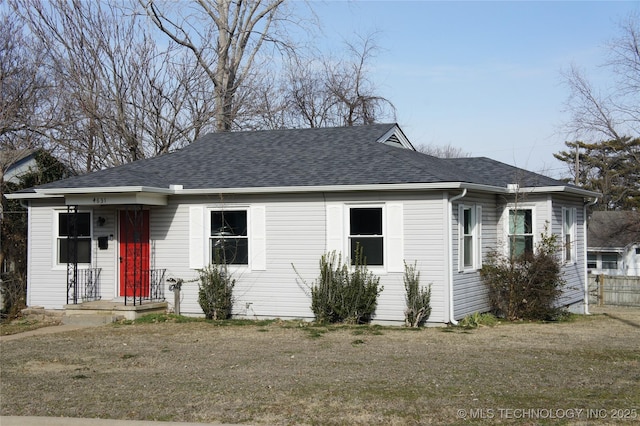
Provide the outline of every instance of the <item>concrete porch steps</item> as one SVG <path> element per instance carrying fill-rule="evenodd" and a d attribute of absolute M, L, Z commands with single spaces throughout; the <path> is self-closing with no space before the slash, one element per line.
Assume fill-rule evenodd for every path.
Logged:
<path fill-rule="evenodd" d="M 108 313 L 96 313 L 74 314 L 65 313 L 62 318 L 62 324 L 67 325 L 90 326 L 96 326 L 108 324 L 125 319 L 125 317 Z"/>
<path fill-rule="evenodd" d="M 95 301 L 76 304 L 64 305 L 64 315 L 62 321 L 63 324 L 83 325 L 98 325 L 107 324 L 122 320 L 134 320 L 144 315 L 155 313 L 167 313 L 168 302 L 144 302 L 135 306 L 131 304 L 126 305 L 121 301 Z"/>

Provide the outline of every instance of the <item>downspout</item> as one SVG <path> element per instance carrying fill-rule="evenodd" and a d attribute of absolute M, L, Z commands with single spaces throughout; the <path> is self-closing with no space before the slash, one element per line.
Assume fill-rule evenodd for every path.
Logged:
<path fill-rule="evenodd" d="M 31 285 L 30 280 L 32 276 L 31 269 L 31 262 L 29 261 L 29 257 L 31 254 L 31 244 L 33 239 L 31 237 L 31 232 L 32 228 L 30 219 L 31 217 L 30 202 L 22 199 L 19 202 L 20 205 L 27 210 L 27 215 L 26 219 L 27 227 L 27 240 L 25 249 L 27 254 L 26 273 L 26 287 L 25 302 L 26 306 L 31 307 Z"/>
<path fill-rule="evenodd" d="M 584 315 L 590 315 L 589 308 L 589 281 L 587 273 L 587 250 L 588 246 L 587 237 L 587 208 L 594 205 L 598 202 L 597 196 L 592 202 L 584 203 L 583 208 L 583 232 L 584 244 L 583 265 L 584 281 Z"/>
<path fill-rule="evenodd" d="M 453 275 L 453 267 L 454 263 L 453 254 L 453 233 L 452 229 L 453 217 L 453 202 L 462 198 L 467 195 L 467 190 L 465 187 L 462 193 L 449 199 L 448 202 L 447 225 L 449 241 L 448 242 L 448 256 L 449 260 L 448 271 L 449 309 L 449 324 L 456 325 L 459 323 L 455 320 L 454 313 L 454 306 Z"/>

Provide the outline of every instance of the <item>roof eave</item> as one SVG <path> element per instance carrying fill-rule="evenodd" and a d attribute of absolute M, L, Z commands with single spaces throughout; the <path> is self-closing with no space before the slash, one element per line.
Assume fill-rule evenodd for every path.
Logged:
<path fill-rule="evenodd" d="M 265 187 L 246 187 L 212 188 L 188 189 L 177 190 L 173 193 L 177 195 L 220 194 L 248 194 L 283 193 L 337 192 L 385 191 L 408 191 L 431 190 L 451 190 L 464 189 L 495 193 L 507 193 L 507 188 L 462 182 L 438 182 L 434 183 L 390 183 L 374 184 L 352 185 L 329 185 L 307 186 Z"/>
<path fill-rule="evenodd" d="M 172 187 L 166 188 L 143 186 L 114 186 L 110 187 L 89 187 L 67 188 L 35 188 L 36 193 L 47 195 L 55 195 L 60 196 L 74 194 L 101 193 L 146 193 L 165 194 L 169 195 L 174 193 L 176 191 Z"/>
<path fill-rule="evenodd" d="M 255 187 L 202 188 L 194 189 L 184 189 L 182 185 L 172 185 L 167 188 L 140 186 L 106 187 L 58 188 L 44 188 L 36 189 L 32 192 L 5 194 L 8 199 L 33 199 L 58 198 L 66 195 L 87 194 L 130 193 L 144 193 L 168 195 L 230 194 L 254 194 L 332 192 L 384 191 L 439 190 L 448 190 L 465 189 L 483 192 L 507 194 L 519 192 L 524 193 L 539 193 L 560 192 L 590 198 L 596 198 L 601 195 L 595 192 L 573 187 L 562 186 L 510 188 L 464 182 L 447 182 L 419 183 L 397 183 L 338 185 L 295 186 Z"/>
<path fill-rule="evenodd" d="M 510 189 L 507 191 L 513 193 L 517 192 L 526 193 L 540 193 L 559 192 L 586 197 L 587 198 L 598 198 L 603 196 L 599 193 L 580 188 L 562 185 L 558 186 L 530 187 L 526 187 L 515 189 Z"/>

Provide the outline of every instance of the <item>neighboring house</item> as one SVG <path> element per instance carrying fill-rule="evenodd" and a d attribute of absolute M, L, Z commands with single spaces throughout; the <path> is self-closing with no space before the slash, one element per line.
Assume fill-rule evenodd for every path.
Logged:
<path fill-rule="evenodd" d="M 28 149 L 23 150 L 8 150 L 0 151 L 0 169 L 3 175 L 1 180 L 4 182 L 18 183 L 21 176 L 37 169 L 36 154 L 38 150 Z"/>
<path fill-rule="evenodd" d="M 197 270 L 212 262 L 214 248 L 222 247 L 236 281 L 234 315 L 253 318 L 313 318 L 308 286 L 318 277 L 320 256 L 334 250 L 348 258 L 358 242 L 364 249 L 369 269 L 380 276 L 381 291 L 374 321 L 402 323 L 405 309 L 404 262 L 417 264 L 423 286 L 431 284 L 432 323 L 451 323 L 471 313 L 488 310 L 487 290 L 478 273 L 489 250 L 495 249 L 532 250 L 543 231 L 559 234 L 565 243 L 563 257 L 566 288 L 559 303 L 581 310 L 586 293 L 585 206 L 599 194 L 486 158 L 441 159 L 416 152 L 397 124 L 379 124 L 357 127 L 239 132 L 210 134 L 176 152 L 48 184 L 9 197 L 22 199 L 29 204 L 29 245 L 28 304 L 59 310 L 69 304 L 98 299 L 131 304 L 164 298 L 168 278 L 183 278 L 181 312 L 185 314 L 203 314 L 198 304 Z"/>
<path fill-rule="evenodd" d="M 593 211 L 588 220 L 588 252 L 587 265 L 589 273 L 611 275 L 640 276 L 640 212 L 634 211 Z"/>

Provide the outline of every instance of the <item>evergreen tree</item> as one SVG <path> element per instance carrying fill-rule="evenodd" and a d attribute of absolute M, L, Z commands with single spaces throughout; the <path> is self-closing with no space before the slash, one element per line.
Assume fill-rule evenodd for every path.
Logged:
<path fill-rule="evenodd" d="M 640 209 L 640 138 L 623 137 L 616 139 L 608 140 L 595 143 L 587 143 L 579 141 L 565 143 L 568 149 L 555 154 L 555 158 L 566 163 L 569 167 L 570 173 L 573 177 L 571 181 L 586 189 L 600 192 L 604 196 L 595 207 L 604 210 L 631 210 Z"/>

